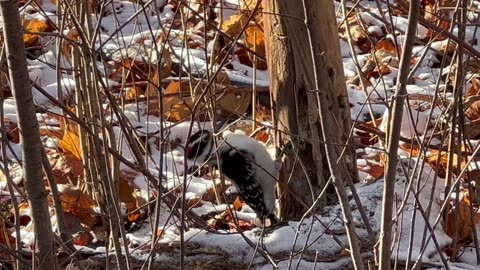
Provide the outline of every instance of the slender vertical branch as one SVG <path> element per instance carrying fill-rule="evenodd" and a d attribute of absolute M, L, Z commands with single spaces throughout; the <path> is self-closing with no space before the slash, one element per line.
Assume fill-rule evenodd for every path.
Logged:
<path fill-rule="evenodd" d="M 453 87 L 454 100 L 452 106 L 452 121 L 449 148 L 450 148 L 448 162 L 447 183 L 453 179 L 453 167 L 461 168 L 461 163 L 467 161 L 466 158 L 460 158 L 456 160 L 457 164 L 452 164 L 455 162 L 454 153 L 461 157 L 464 125 L 464 121 L 461 120 L 464 118 L 463 110 L 462 97 L 465 74 L 463 65 L 464 55 L 464 48 L 460 45 L 457 44 L 456 57 L 455 59 L 456 63 L 454 89 Z M 458 205 L 460 200 L 460 184 L 457 184 L 449 188 L 455 189 L 455 201 L 457 205 L 454 210 L 454 224 L 452 242 L 452 253 L 450 260 L 454 263 L 458 252 L 457 247 L 459 239 L 459 230 L 460 208 Z M 462 0 L 457 3 L 456 11 L 458 19 L 458 34 L 459 38 L 464 39 L 465 37 L 466 10 L 467 4 L 465 0 Z M 444 213 L 448 218 L 448 210 Z"/>
<path fill-rule="evenodd" d="M 23 160 L 23 168 L 29 204 L 32 210 L 32 215 L 36 240 L 37 259 L 40 264 L 38 269 L 57 269 L 58 265 L 55 256 L 54 241 L 48 206 L 47 193 L 43 180 L 42 159 L 41 151 L 44 151 L 40 139 L 39 126 L 36 116 L 27 66 L 26 52 L 23 40 L 20 17 L 18 11 L 17 2 L 12 0 L 2 0 L 0 3 L 0 14 L 2 18 L 3 30 L 10 81 L 16 108 L 22 146 Z"/>
<path fill-rule="evenodd" d="M 20 214 L 19 207 L 15 192 L 13 186 L 13 181 L 10 175 L 9 167 L 7 156 L 7 146 L 8 142 L 5 129 L 4 106 L 4 98 L 3 93 L 4 92 L 0 91 L 0 127 L 1 143 L 1 149 L 2 165 L 0 165 L 0 171 L 6 176 L 7 188 L 11 198 L 12 209 L 14 214 L 15 234 L 15 250 L 20 251 L 22 247 L 20 229 Z M 20 254 L 17 254 L 16 260 L 16 264 L 17 270 L 22 270 L 24 266 L 23 262 L 19 258 Z M 3 58 L 1 62 L 5 61 Z"/>
<path fill-rule="evenodd" d="M 417 28 L 417 19 L 420 7 L 420 0 L 411 0 L 408 17 L 408 25 L 400 62 L 398 81 L 395 94 L 393 97 L 393 105 L 390 123 L 391 128 L 387 134 L 387 143 L 386 147 L 387 153 L 387 163 L 385 169 L 384 191 L 383 193 L 380 244 L 379 269 L 390 269 L 391 246 L 392 240 L 392 229 L 393 203 L 394 199 L 396 171 L 398 159 L 397 153 L 399 144 L 400 130 L 402 123 L 403 107 L 406 94 L 406 88 L 409 71 L 411 55 Z"/>

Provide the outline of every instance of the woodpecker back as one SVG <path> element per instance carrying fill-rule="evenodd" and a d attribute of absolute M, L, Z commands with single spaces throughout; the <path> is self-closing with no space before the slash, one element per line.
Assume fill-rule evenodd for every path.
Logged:
<path fill-rule="evenodd" d="M 262 144 L 247 136 L 239 134 L 230 133 L 225 136 L 224 141 L 218 141 L 218 150 L 221 172 L 229 179 L 233 182 L 242 197 L 245 201 L 257 214 L 261 218 L 270 218 L 272 222 L 278 221 L 272 212 L 275 207 L 275 197 L 274 190 L 278 176 L 278 171 L 273 160 Z M 213 150 L 213 138 L 210 132 L 202 130 L 191 136 L 186 148 L 187 158 L 200 164 L 205 162 L 211 157 Z M 210 163 L 216 163 L 216 157 L 210 158 Z"/>

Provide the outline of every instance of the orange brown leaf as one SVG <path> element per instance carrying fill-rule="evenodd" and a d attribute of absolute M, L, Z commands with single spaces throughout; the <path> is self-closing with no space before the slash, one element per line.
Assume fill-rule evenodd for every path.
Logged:
<path fill-rule="evenodd" d="M 239 197 L 237 197 L 234 202 L 233 205 L 234 205 L 234 209 L 238 211 L 242 209 L 243 205 L 244 204 L 240 201 Z"/>
<path fill-rule="evenodd" d="M 368 174 L 375 180 L 376 180 L 383 176 L 384 174 L 384 166 L 381 165 L 377 163 L 372 162 L 368 160 L 366 160 L 366 166 L 357 166 L 357 169 Z"/>
<path fill-rule="evenodd" d="M 72 240 L 74 244 L 74 245 L 81 246 L 87 246 L 89 242 L 89 237 L 87 233 L 82 233 L 77 236 L 75 236 Z"/>
<path fill-rule="evenodd" d="M 32 20 L 24 22 L 24 26 L 27 32 L 31 32 L 27 34 L 24 34 L 23 37 L 24 43 L 27 48 L 37 45 L 39 39 L 39 35 L 34 33 L 47 32 L 52 32 L 54 29 L 50 23 L 46 20 L 32 19 Z"/>
<path fill-rule="evenodd" d="M 62 207 L 65 212 L 70 213 L 79 219 L 81 223 L 91 227 L 94 221 L 94 212 L 93 207 L 96 205 L 92 197 L 78 189 L 70 185 L 59 185 L 60 196 L 62 203 Z"/>
<path fill-rule="evenodd" d="M 78 135 L 73 132 L 66 130 L 63 137 L 59 143 L 59 147 L 64 150 L 63 151 L 71 153 L 74 156 L 80 160 L 82 160 L 82 155 L 80 145 L 80 139 Z"/>
<path fill-rule="evenodd" d="M 451 209 L 450 213 L 449 211 L 446 227 L 446 234 L 453 238 L 455 233 L 455 229 L 457 228 L 458 236 L 458 240 L 459 244 L 465 243 L 469 241 L 471 237 L 472 231 L 472 222 L 470 208 L 471 203 L 467 191 L 460 196 L 463 197 L 459 201 L 456 207 L 460 208 L 458 212 L 458 217 L 455 217 L 456 209 Z M 454 223 L 459 222 L 456 224 Z"/>
<path fill-rule="evenodd" d="M 79 180 L 83 179 L 84 175 L 84 169 L 82 161 L 80 159 L 70 152 L 60 153 L 53 149 L 47 149 L 47 155 L 52 167 L 52 171 L 57 184 L 71 184 L 76 186 Z"/>

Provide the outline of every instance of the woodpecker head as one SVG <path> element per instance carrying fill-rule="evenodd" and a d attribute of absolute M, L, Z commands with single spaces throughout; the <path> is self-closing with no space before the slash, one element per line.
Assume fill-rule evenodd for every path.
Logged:
<path fill-rule="evenodd" d="M 188 141 L 185 149 L 186 151 L 187 159 L 193 160 L 197 163 L 204 163 L 210 158 L 213 147 L 213 140 L 212 135 L 209 131 L 205 130 L 201 130 L 191 135 Z"/>

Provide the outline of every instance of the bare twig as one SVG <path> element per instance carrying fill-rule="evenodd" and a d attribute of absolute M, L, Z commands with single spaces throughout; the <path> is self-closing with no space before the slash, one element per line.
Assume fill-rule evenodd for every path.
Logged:
<path fill-rule="evenodd" d="M 390 269 L 390 265 L 392 233 L 392 223 L 393 203 L 394 197 L 398 156 L 397 152 L 398 150 L 400 130 L 402 123 L 403 110 L 405 95 L 407 94 L 406 89 L 407 80 L 409 72 L 411 54 L 416 33 L 417 20 L 420 4 L 420 0 L 411 0 L 408 18 L 409 23 L 407 28 L 405 41 L 403 48 L 399 70 L 399 76 L 396 92 L 394 96 L 392 113 L 391 119 L 389 119 L 390 128 L 387 137 L 387 143 L 386 147 L 388 155 L 387 158 L 387 164 L 385 170 L 385 176 L 383 196 L 380 241 L 379 269 L 386 270 Z"/>

